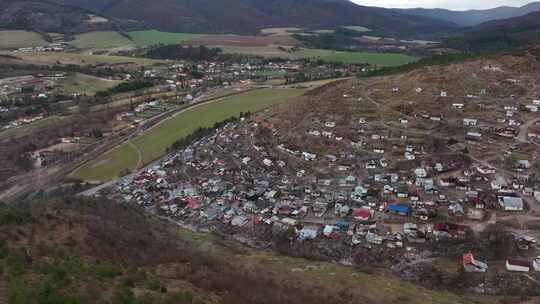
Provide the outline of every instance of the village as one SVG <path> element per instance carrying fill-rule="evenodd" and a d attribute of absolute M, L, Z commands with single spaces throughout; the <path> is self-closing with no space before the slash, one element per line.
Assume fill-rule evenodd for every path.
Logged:
<path fill-rule="evenodd" d="M 237 121 L 218 126 L 214 133 L 200 137 L 140 171 L 126 177 L 102 194 L 141 207 L 190 229 L 213 232 L 256 247 L 273 248 L 284 237 L 297 252 L 309 251 L 311 255 L 345 263 L 367 249 L 376 250 L 382 259 L 389 257 L 397 267 L 400 253 L 419 259 L 426 254 L 432 257 L 448 257 L 448 251 L 461 250 L 459 261 L 465 272 L 488 272 L 489 263 L 469 245 L 476 235 L 501 223 L 508 223 L 513 239 L 511 254 L 504 259 L 504 269 L 509 272 L 540 271 L 540 248 L 536 245 L 540 232 L 525 228 L 540 212 L 540 189 L 538 185 L 538 150 L 540 130 L 539 101 L 524 95 L 499 96 L 484 88 L 458 96 L 447 91 L 422 88 L 416 80 L 413 85 L 398 87 L 391 81 L 370 83 L 354 80 L 333 85 L 330 93 L 315 97 L 302 97 L 291 105 L 253 114 L 247 112 Z M 400 100 L 395 106 L 392 100 L 415 95 L 418 104 L 422 99 L 443 100 L 447 110 L 427 106 L 406 110 Z M 439 248 L 448 242 L 465 246 Z M 481 69 L 486 73 L 493 73 L 491 65 Z M 511 84 L 524 84 L 520 81 L 504 81 Z"/>

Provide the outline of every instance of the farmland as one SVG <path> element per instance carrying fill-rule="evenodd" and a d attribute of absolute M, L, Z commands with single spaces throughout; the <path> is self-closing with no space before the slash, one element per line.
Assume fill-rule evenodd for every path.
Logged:
<path fill-rule="evenodd" d="M 120 81 L 104 79 L 84 74 L 79 73 L 75 73 L 68 76 L 67 78 L 60 80 L 58 84 L 59 86 L 58 90 L 65 93 L 75 93 L 84 92 L 87 94 L 92 95 L 99 91 L 102 91 L 112 87 L 120 83 Z"/>
<path fill-rule="evenodd" d="M 81 54 L 71 53 L 57 53 L 52 52 L 48 53 L 18 53 L 17 57 L 30 63 L 39 64 L 54 64 L 58 63 L 63 64 L 74 64 L 79 65 L 105 63 L 131 63 L 143 65 L 150 65 L 160 63 L 160 60 L 156 60 L 143 58 L 127 57 L 118 56 L 100 55 Z"/>
<path fill-rule="evenodd" d="M 117 32 L 111 31 L 99 31 L 95 32 L 84 33 L 76 36 L 74 40 L 70 42 L 70 44 L 82 50 L 99 49 L 127 48 L 134 46 L 132 41 L 124 36 Z"/>
<path fill-rule="evenodd" d="M 416 60 L 414 57 L 401 54 L 389 53 L 352 52 L 346 51 L 338 51 L 319 49 L 300 49 L 299 51 L 291 52 L 280 51 L 276 46 L 256 47 L 228 46 L 218 46 L 226 53 L 236 53 L 257 55 L 270 58 L 275 57 L 279 57 L 291 59 L 302 59 L 306 58 L 317 59 L 328 62 L 341 62 L 351 64 L 357 64 L 364 63 L 382 66 L 396 66 L 406 64 Z"/>
<path fill-rule="evenodd" d="M 285 100 L 290 97 L 301 95 L 305 91 L 301 89 L 263 89 L 232 96 L 190 108 L 181 112 L 144 132 L 129 143 L 124 144 L 106 153 L 97 159 L 86 164 L 72 173 L 72 177 L 83 180 L 98 181 L 105 181 L 113 179 L 130 170 L 135 170 L 140 162 L 146 164 L 163 155 L 168 147 L 177 140 L 190 134 L 199 127 L 206 127 L 242 112 L 251 111 L 257 111 Z"/>
<path fill-rule="evenodd" d="M 48 43 L 38 33 L 26 31 L 18 31 L 0 31 L 0 49 L 4 50 L 19 49 L 17 48 L 40 46 Z"/>

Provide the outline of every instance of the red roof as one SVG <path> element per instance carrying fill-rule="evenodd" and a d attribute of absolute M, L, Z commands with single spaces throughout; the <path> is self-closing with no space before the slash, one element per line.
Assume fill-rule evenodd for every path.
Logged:
<path fill-rule="evenodd" d="M 365 219 L 369 218 L 369 211 L 363 208 L 358 208 L 353 211 L 353 217 L 361 219 Z"/>
<path fill-rule="evenodd" d="M 197 207 L 198 203 L 198 198 L 196 197 L 191 197 L 193 198 L 189 198 L 188 201 L 187 207 L 191 209 L 193 209 Z"/>

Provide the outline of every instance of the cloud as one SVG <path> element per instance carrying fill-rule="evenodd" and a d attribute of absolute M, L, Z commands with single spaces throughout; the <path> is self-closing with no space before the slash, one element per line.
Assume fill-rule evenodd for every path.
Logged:
<path fill-rule="evenodd" d="M 530 0 L 458 0 L 351 0 L 360 5 L 385 7 L 406 8 L 424 7 L 425 8 L 444 8 L 456 10 L 477 9 L 483 9 L 501 6 L 521 6 L 533 1 Z"/>

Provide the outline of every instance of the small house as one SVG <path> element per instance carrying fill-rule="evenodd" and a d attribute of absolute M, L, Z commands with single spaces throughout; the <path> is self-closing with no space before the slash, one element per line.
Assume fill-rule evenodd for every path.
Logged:
<path fill-rule="evenodd" d="M 475 259 L 472 253 L 467 253 L 463 254 L 463 265 L 465 272 L 487 272 L 488 268 L 488 265 L 484 262 Z"/>
<path fill-rule="evenodd" d="M 506 262 L 506 268 L 508 271 L 523 272 L 529 272 L 531 266 L 529 261 L 527 261 L 519 259 L 508 259 Z"/>

